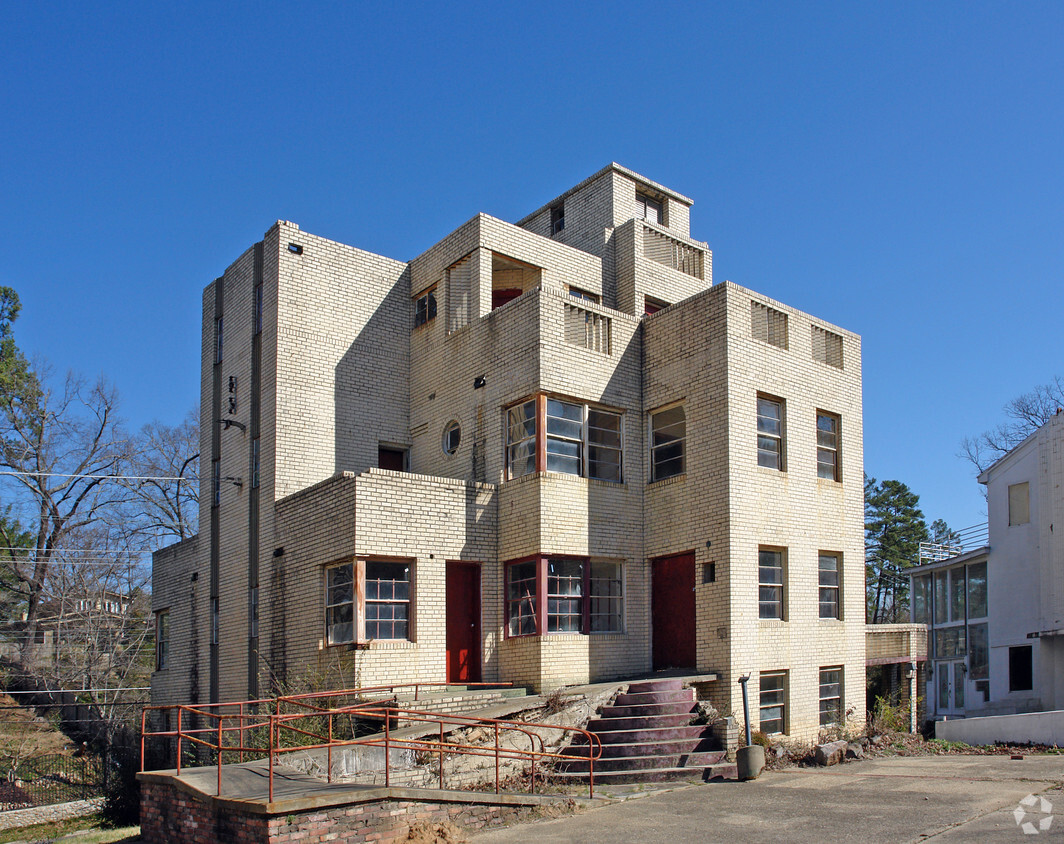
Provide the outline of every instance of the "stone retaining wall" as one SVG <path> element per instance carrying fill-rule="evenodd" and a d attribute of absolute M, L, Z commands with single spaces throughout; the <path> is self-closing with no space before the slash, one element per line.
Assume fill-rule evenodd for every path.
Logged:
<path fill-rule="evenodd" d="M 27 826 L 85 816 L 100 810 L 104 802 L 104 798 L 95 798 L 87 800 L 75 801 L 66 803 L 0 812 L 0 830 L 19 828 Z"/>

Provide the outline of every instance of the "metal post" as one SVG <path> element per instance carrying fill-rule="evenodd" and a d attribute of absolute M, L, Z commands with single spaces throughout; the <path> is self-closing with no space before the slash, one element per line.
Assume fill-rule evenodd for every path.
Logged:
<path fill-rule="evenodd" d="M 143 772 L 145 763 L 145 740 L 146 710 L 142 709 L 140 746 L 141 754 L 141 760 L 140 771 Z"/>
<path fill-rule="evenodd" d="M 495 741 L 495 774 L 496 794 L 500 793 L 499 774 L 499 725 L 497 721 L 494 723 Z"/>
<path fill-rule="evenodd" d="M 269 802 L 273 803 L 273 765 L 274 751 L 275 729 L 275 716 L 268 715 L 269 732 L 268 755 L 269 785 Z"/>
<path fill-rule="evenodd" d="M 218 732 L 217 739 L 218 743 L 217 756 L 217 793 L 220 797 L 221 791 L 222 767 L 223 760 L 222 757 L 223 731 L 223 720 L 224 716 L 218 715 Z"/>
<path fill-rule="evenodd" d="M 443 749 L 444 737 L 444 724 L 442 720 L 440 722 L 440 738 L 439 765 L 440 769 L 439 774 L 439 786 L 441 790 L 444 788 L 444 753 Z"/>
<path fill-rule="evenodd" d="M 179 705 L 177 712 L 177 751 L 176 772 L 179 777 L 181 773 L 182 743 L 182 709 Z"/>
<path fill-rule="evenodd" d="M 745 676 L 741 676 L 738 681 L 742 688 L 743 707 L 745 728 L 745 740 L 746 746 L 752 745 L 752 733 L 750 723 L 750 717 L 747 684 L 750 678 L 749 673 Z"/>
<path fill-rule="evenodd" d="M 328 770 L 327 781 L 331 784 L 332 762 L 333 735 L 333 712 L 330 710 L 328 718 L 328 724 L 329 728 L 328 733 L 328 749 L 327 753 L 328 757 Z"/>
<path fill-rule="evenodd" d="M 385 743 L 385 765 L 386 787 L 390 787 L 390 741 L 389 718 L 389 711 L 386 707 L 384 711 Z"/>

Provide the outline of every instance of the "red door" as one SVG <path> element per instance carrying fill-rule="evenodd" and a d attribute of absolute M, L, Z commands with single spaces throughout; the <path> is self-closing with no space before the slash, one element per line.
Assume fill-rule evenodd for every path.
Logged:
<path fill-rule="evenodd" d="M 447 683 L 481 682 L 480 640 L 480 567 L 475 564 L 448 562 L 446 566 L 446 637 Z"/>
<path fill-rule="evenodd" d="M 681 554 L 658 558 L 652 561 L 652 614 L 653 636 L 653 666 L 655 670 L 674 668 L 696 668 L 695 609 L 695 563 L 693 551 Z"/>

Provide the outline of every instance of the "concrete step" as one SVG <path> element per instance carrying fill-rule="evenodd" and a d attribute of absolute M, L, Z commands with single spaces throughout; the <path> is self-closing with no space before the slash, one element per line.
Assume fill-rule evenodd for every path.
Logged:
<path fill-rule="evenodd" d="M 711 735 L 679 740 L 629 744 L 621 743 L 603 743 L 601 758 L 627 758 L 648 755 L 684 754 L 715 751 L 719 749 L 719 742 Z M 566 755 L 587 758 L 587 744 L 574 744 L 561 751 Z"/>
<path fill-rule="evenodd" d="M 651 755 L 616 758 L 602 758 L 594 761 L 594 773 L 620 771 L 636 771 L 657 769 L 707 767 L 721 762 L 725 756 L 725 752 L 721 750 L 713 750 L 693 753 L 680 753 L 665 755 Z M 571 760 L 557 760 L 556 770 L 573 773 L 578 772 L 585 772 L 590 768 L 589 760 L 575 757 Z"/>
<path fill-rule="evenodd" d="M 686 726 L 690 724 L 691 713 L 680 713 L 678 714 L 655 714 L 632 717 L 608 717 L 592 719 L 588 724 L 586 728 L 589 732 L 649 729 Z"/>
<path fill-rule="evenodd" d="M 628 693 L 642 693 L 663 691 L 670 690 L 682 690 L 684 681 L 680 678 L 662 679 L 636 682 L 628 685 Z"/>
<path fill-rule="evenodd" d="M 644 705 L 650 704 L 688 702 L 693 704 L 695 700 L 695 693 L 693 689 L 681 689 L 634 693 L 628 693 L 617 695 L 613 705 L 623 706 Z"/>
<path fill-rule="evenodd" d="M 623 783 L 676 781 L 705 782 L 713 780 L 737 780 L 736 765 L 729 763 L 718 763 L 704 768 L 696 767 L 675 767 L 634 771 L 610 771 L 600 772 L 596 769 L 594 773 L 594 784 L 604 786 Z M 557 772 L 552 775 L 552 779 L 560 784 L 573 783 L 586 783 L 589 777 L 588 773 L 573 773 Z"/>
<path fill-rule="evenodd" d="M 595 732 L 602 744 L 641 744 L 708 737 L 712 735 L 710 728 L 706 725 L 688 725 L 657 728 L 642 728 L 622 730 L 600 730 Z"/>
<path fill-rule="evenodd" d="M 600 718 L 613 718 L 638 717 L 648 715 L 675 714 L 685 713 L 692 714 L 697 711 L 696 703 L 692 701 L 679 701 L 679 702 L 621 706 L 615 705 L 607 705 L 602 707 L 600 711 Z"/>

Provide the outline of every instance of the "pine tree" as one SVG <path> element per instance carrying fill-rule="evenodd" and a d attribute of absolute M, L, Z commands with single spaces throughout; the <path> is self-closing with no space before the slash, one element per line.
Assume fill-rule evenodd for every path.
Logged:
<path fill-rule="evenodd" d="M 865 476 L 865 518 L 867 619 L 869 623 L 891 623 L 904 620 L 908 609 L 908 580 L 904 570 L 918 563 L 920 543 L 930 540 L 930 534 L 922 512 L 919 507 L 919 496 L 904 483 L 894 480 L 881 481 Z"/>

